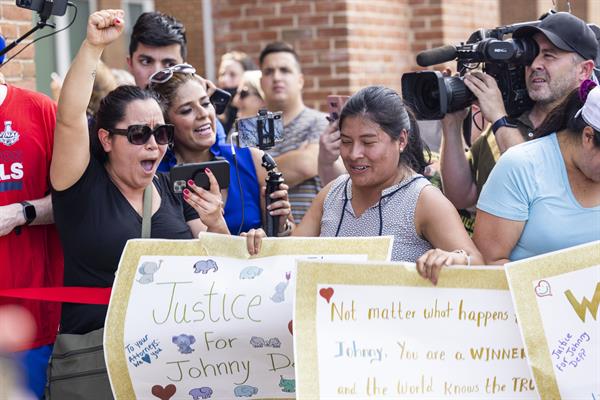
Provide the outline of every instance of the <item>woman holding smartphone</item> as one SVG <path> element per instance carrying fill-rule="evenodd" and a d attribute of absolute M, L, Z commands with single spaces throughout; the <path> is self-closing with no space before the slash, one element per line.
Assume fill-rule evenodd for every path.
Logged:
<path fill-rule="evenodd" d="M 256 148 L 239 148 L 232 145 L 215 145 L 216 137 L 216 112 L 209 98 L 210 89 L 205 80 L 196 74 L 196 70 L 190 64 L 180 64 L 157 72 L 150 77 L 150 88 L 160 95 L 165 111 L 164 118 L 174 126 L 174 141 L 161 163 L 158 170 L 166 172 L 176 165 L 184 163 L 201 163 L 221 158 L 226 159 L 229 163 L 230 186 L 223 194 L 225 201 L 224 216 L 231 234 L 239 234 L 253 228 L 260 228 L 263 224 L 264 199 L 260 195 L 268 172 L 262 166 L 262 153 Z M 288 218 L 292 212 L 287 196 L 287 185 L 281 184 L 278 190 L 271 194 L 271 202 L 268 216 L 279 216 L 279 235 L 289 234 L 292 225 Z"/>
<path fill-rule="evenodd" d="M 160 104 L 153 93 L 134 86 L 121 86 L 109 93 L 101 102 L 96 117 L 96 128 L 90 132 L 87 123 L 86 110 L 93 86 L 96 68 L 105 47 L 116 40 L 124 30 L 123 10 L 102 10 L 90 15 L 87 26 L 87 35 L 66 76 L 58 105 L 55 137 L 50 173 L 54 214 L 65 256 L 64 286 L 111 287 L 126 240 L 142 237 L 144 193 L 147 187 L 151 204 L 151 238 L 191 239 L 204 230 L 222 233 L 229 233 L 222 215 L 222 202 L 214 176 L 208 175 L 216 187 L 209 192 L 200 190 L 193 185 L 184 202 L 172 192 L 168 177 L 163 174 L 155 174 L 159 163 L 173 137 L 173 126 L 165 124 Z M 61 333 L 84 334 L 102 328 L 108 306 L 65 303 L 62 310 Z"/>

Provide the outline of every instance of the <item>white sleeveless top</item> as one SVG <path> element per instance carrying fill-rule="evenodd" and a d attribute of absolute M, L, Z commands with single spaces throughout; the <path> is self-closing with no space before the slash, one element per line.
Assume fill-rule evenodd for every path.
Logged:
<path fill-rule="evenodd" d="M 324 201 L 320 235 L 324 237 L 374 236 L 393 235 L 394 239 L 392 254 L 392 261 L 401 261 L 414 262 L 428 250 L 432 248 L 431 244 L 419 236 L 416 231 L 414 218 L 417 201 L 422 189 L 430 184 L 428 180 L 419 174 L 408 177 L 397 184 L 383 190 L 380 201 L 368 208 L 357 218 L 352 207 L 352 181 L 346 173 L 337 178 L 332 185 Z"/>

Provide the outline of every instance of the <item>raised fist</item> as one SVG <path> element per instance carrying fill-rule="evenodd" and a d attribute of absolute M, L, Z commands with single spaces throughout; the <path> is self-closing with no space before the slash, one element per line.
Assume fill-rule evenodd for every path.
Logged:
<path fill-rule="evenodd" d="M 91 44 L 97 46 L 105 46 L 113 42 L 121 35 L 125 28 L 124 23 L 124 14 L 123 10 L 114 10 L 109 9 L 95 12 L 91 14 L 88 20 L 86 40 Z"/>

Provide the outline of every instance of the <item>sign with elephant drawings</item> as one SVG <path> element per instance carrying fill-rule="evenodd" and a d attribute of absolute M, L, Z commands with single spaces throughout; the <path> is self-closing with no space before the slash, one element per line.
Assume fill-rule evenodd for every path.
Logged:
<path fill-rule="evenodd" d="M 506 270 L 532 371 L 541 398 L 546 399 L 560 398 L 567 399 L 600 399 L 600 241 L 587 244 L 512 263 L 506 264 Z"/>
<path fill-rule="evenodd" d="M 437 287 L 419 276 L 413 264 L 387 263 L 353 263 L 298 261 L 294 329 L 296 349 L 303 349 L 296 354 L 297 396 L 304 399 L 396 398 L 409 399 L 463 399 L 467 398 L 518 399 L 535 399 L 537 395 L 528 367 L 524 347 L 520 336 L 504 271 L 499 267 L 443 268 Z"/>
<path fill-rule="evenodd" d="M 245 238 L 203 233 L 198 240 L 180 241 L 152 240 L 132 240 L 127 243 L 114 283 L 105 330 L 105 356 L 114 396 L 120 399 L 183 399 L 194 400 L 214 398 L 295 398 L 295 375 L 293 345 L 293 298 L 295 294 L 295 264 L 297 258 L 324 260 L 390 260 L 392 237 L 368 238 L 294 238 L 264 239 L 260 255 L 252 257 L 247 254 Z"/>

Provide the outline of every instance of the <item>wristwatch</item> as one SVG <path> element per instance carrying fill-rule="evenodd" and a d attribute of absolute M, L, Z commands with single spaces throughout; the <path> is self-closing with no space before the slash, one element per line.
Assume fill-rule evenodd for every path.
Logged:
<path fill-rule="evenodd" d="M 495 135 L 498 129 L 502 127 L 517 128 L 517 125 L 511 122 L 507 116 L 503 116 L 497 120 L 492 124 L 492 131 L 494 135 Z"/>
<path fill-rule="evenodd" d="M 35 220 L 36 216 L 37 216 L 35 206 L 27 201 L 24 201 L 20 203 L 23 207 L 23 213 L 26 221 L 24 225 L 28 225 Z"/>

